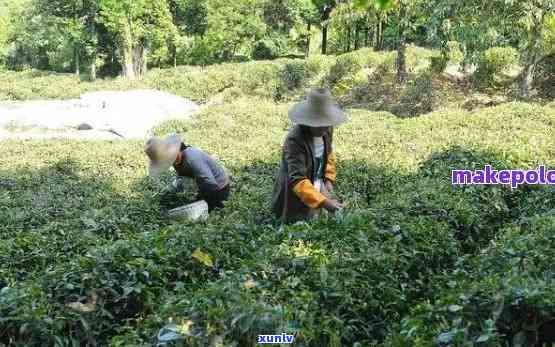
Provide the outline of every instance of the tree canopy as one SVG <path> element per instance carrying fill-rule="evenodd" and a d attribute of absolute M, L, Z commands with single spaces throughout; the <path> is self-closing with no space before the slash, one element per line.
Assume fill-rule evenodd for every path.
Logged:
<path fill-rule="evenodd" d="M 554 7 L 552 0 L 497 0 L 485 2 L 474 0 L 445 0 L 441 1 L 405 0 L 241 0 L 225 2 L 210 0 L 6 0 L 0 6 L 0 60 L 7 68 L 18 69 L 28 67 L 66 72 L 86 73 L 94 78 L 98 68 L 102 75 L 121 74 L 129 78 L 140 76 L 150 67 L 162 67 L 182 64 L 203 65 L 229 61 L 256 59 L 271 59 L 283 56 L 304 56 L 317 53 L 330 54 L 344 53 L 364 47 L 397 51 L 398 83 L 406 82 L 405 46 L 410 43 L 438 49 L 447 57 L 450 42 L 456 42 L 462 53 L 462 70 L 476 63 L 487 49 L 497 46 L 509 46 L 518 50 L 522 57 L 521 91 L 524 96 L 528 94 L 536 65 L 553 52 L 555 32 Z"/>

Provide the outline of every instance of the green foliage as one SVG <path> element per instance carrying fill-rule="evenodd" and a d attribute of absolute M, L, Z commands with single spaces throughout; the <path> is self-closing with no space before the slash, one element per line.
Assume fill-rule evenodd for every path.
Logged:
<path fill-rule="evenodd" d="M 432 56 L 430 59 L 430 68 L 432 72 L 438 74 L 443 72 L 446 68 L 448 63 L 448 59 L 442 55 L 437 55 L 439 56 Z"/>
<path fill-rule="evenodd" d="M 432 75 L 425 73 L 410 81 L 400 98 L 399 104 L 393 107 L 392 112 L 393 113 L 400 116 L 415 116 L 431 112 L 434 109 L 438 102 L 438 96 L 434 89 L 432 82 Z"/>
<path fill-rule="evenodd" d="M 524 225 L 510 227 L 502 231 L 501 236 L 478 256 L 468 261 L 473 265 L 469 269 L 453 273 L 452 283 L 449 288 L 438 294 L 433 304 L 427 303 L 419 305 L 413 309 L 411 316 L 403 320 L 401 333 L 403 344 L 410 346 L 430 344 L 443 337 L 457 344 L 471 344 L 479 341 L 491 345 L 499 345 L 504 339 L 516 344 L 529 345 L 545 342 L 550 330 L 555 308 L 552 301 L 555 297 L 550 273 L 552 265 L 548 260 L 553 248 L 554 241 L 551 232 L 555 221 L 550 213 L 523 219 Z M 530 192 L 530 195 L 544 195 L 548 192 Z"/>
<path fill-rule="evenodd" d="M 285 99 L 294 97 L 304 93 L 306 87 L 314 81 L 314 76 L 318 76 L 319 73 L 318 66 L 310 66 L 309 63 L 303 60 L 291 60 L 283 65 L 279 73 L 278 79 L 276 83 L 273 98 L 277 101 L 282 101 Z"/>
<path fill-rule="evenodd" d="M 253 59 L 262 60 L 267 60 L 274 59 L 281 56 L 285 53 L 286 49 L 286 43 L 283 38 L 278 36 L 272 37 L 266 37 L 258 41 L 254 45 L 252 55 Z"/>
<path fill-rule="evenodd" d="M 326 82 L 332 87 L 339 83 L 342 79 L 346 77 L 354 74 L 364 67 L 364 62 L 360 57 L 349 54 L 339 56 L 335 64 L 331 68 L 326 78 Z"/>
<path fill-rule="evenodd" d="M 117 142 L 25 141 L 25 161 L 20 160 L 22 141 L 5 141 L 0 162 L 0 228 L 3 240 L 0 246 L 0 314 L 0 343 L 16 340 L 20 345 L 86 344 L 151 345 L 159 329 L 171 321 L 183 330 L 188 345 L 205 346 L 217 340 L 226 345 L 254 346 L 258 333 L 298 332 L 297 342 L 309 346 L 348 345 L 378 345 L 397 341 L 399 345 L 432 345 L 438 338 L 470 343 L 482 338 L 494 344 L 502 340 L 505 331 L 517 333 L 527 328 L 525 316 L 533 312 L 539 325 L 555 318 L 552 279 L 554 194 L 551 188 L 525 187 L 515 191 L 493 186 L 452 187 L 449 180 L 452 168 L 477 169 L 488 163 L 498 168 L 532 168 L 539 163 L 555 166 L 550 150 L 555 145 L 551 132 L 555 108 L 517 103 L 481 110 L 472 115 L 456 110 L 432 113 L 428 117 L 403 119 L 384 112 L 350 110 L 351 122 L 337 129 L 334 146 L 339 158 L 338 195 L 350 204 L 343 218 L 322 218 L 311 223 L 287 226 L 280 230 L 271 214 L 268 202 L 288 126 L 287 105 L 250 96 L 206 107 L 191 121 L 171 121 L 157 127 L 156 134 L 181 133 L 189 142 L 218 157 L 234 176 L 233 195 L 226 208 L 201 224 L 171 223 L 161 214 L 157 193 L 171 178 L 165 175 L 159 183 L 147 178 L 142 143 L 133 141 Z M 199 262 L 192 255 L 199 248 L 211 258 L 213 267 Z M 255 73 L 278 76 L 273 66 L 266 65 Z M 248 76 L 236 86 L 247 86 Z"/>
<path fill-rule="evenodd" d="M 552 87 L 555 83 L 555 53 L 546 57 L 545 57 L 543 61 L 539 64 L 536 73 L 537 78 L 535 84 L 539 89 L 541 93 L 545 98 L 550 99 L 555 99 L 555 89 Z"/>
<path fill-rule="evenodd" d="M 495 82 L 495 77 L 508 69 L 518 63 L 519 57 L 517 50 L 511 47 L 495 47 L 487 50 L 483 53 L 479 61 L 477 69 L 474 75 L 474 80 L 476 84 L 481 85 L 492 86 Z"/>
<path fill-rule="evenodd" d="M 519 55 L 517 51 L 511 47 L 495 47 L 485 51 L 483 55 L 482 65 L 483 63 L 487 68 L 495 73 L 501 72 L 515 64 L 517 64 L 519 60 Z"/>
<path fill-rule="evenodd" d="M 305 61 L 300 60 L 298 61 L 292 61 L 285 64 L 281 73 L 281 80 L 285 87 L 289 90 L 297 89 L 306 85 L 307 80 L 310 76 L 310 72 Z"/>
<path fill-rule="evenodd" d="M 204 0 L 182 0 L 177 2 L 176 14 L 177 16 L 176 21 L 185 33 L 189 35 L 204 35 L 208 27 L 208 13 L 207 2 Z"/>
<path fill-rule="evenodd" d="M 459 42 L 455 41 L 450 41 L 448 42 L 447 43 L 447 57 L 450 63 L 455 64 L 459 64 L 463 61 L 464 57 L 464 55 L 461 49 L 461 45 Z"/>
<path fill-rule="evenodd" d="M 253 0 L 243 0 L 234 2 L 208 1 L 208 25 L 206 34 L 202 38 L 205 43 L 208 50 L 206 56 L 214 62 L 228 61 L 237 54 L 242 54 L 247 56 L 251 56 L 252 47 L 251 43 L 261 39 L 265 33 L 265 24 L 262 20 L 261 14 L 262 10 L 260 2 Z"/>

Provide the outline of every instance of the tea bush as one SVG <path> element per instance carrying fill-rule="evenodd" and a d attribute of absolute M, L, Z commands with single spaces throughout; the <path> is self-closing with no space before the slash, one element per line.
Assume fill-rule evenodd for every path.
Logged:
<path fill-rule="evenodd" d="M 392 108 L 392 113 L 401 116 L 415 116 L 431 112 L 439 102 L 437 93 L 434 89 L 432 82 L 432 75 L 429 73 L 425 73 L 410 81 L 400 97 L 399 103 Z"/>
<path fill-rule="evenodd" d="M 512 65 L 517 64 L 519 59 L 519 55 L 515 48 L 509 47 L 495 47 L 487 50 L 483 53 L 482 64 L 486 65 L 488 69 L 494 72 L 500 72 Z"/>
<path fill-rule="evenodd" d="M 206 104 L 191 121 L 169 120 L 153 129 L 157 135 L 179 132 L 187 143 L 206 150 L 224 164 L 233 176 L 232 196 L 225 208 L 199 224 L 170 222 L 164 216 L 159 192 L 172 178 L 169 173 L 158 180 L 147 178 L 143 144 L 137 141 L 3 141 L 0 170 L 0 344 L 11 346 L 61 346 L 70 345 L 155 346 L 160 328 L 175 323 L 184 339 L 175 345 L 200 346 L 255 346 L 258 334 L 296 334 L 296 346 L 397 346 L 530 344 L 548 340 L 555 319 L 552 260 L 554 255 L 555 197 L 552 187 L 528 186 L 513 190 L 498 186 L 451 186 L 451 170 L 461 168 L 478 169 L 489 163 L 497 169 L 531 169 L 543 164 L 553 168 L 555 109 L 551 104 L 511 103 L 470 112 L 457 108 L 436 109 L 429 104 L 438 100 L 437 80 L 427 73 L 430 52 L 407 47 L 413 54 L 411 80 L 405 88 L 394 85 L 394 52 L 380 53 L 364 50 L 337 57 L 314 56 L 305 61 L 291 59 L 150 71 L 141 81 L 129 82 L 118 79 L 84 83 L 74 77 L 33 71 L 0 73 L 0 99 L 75 97 L 87 90 L 157 87 Z M 348 108 L 350 121 L 336 130 L 334 138 L 339 167 L 336 195 L 348 204 L 345 214 L 335 217 L 325 215 L 315 221 L 282 227 L 270 212 L 270 199 L 289 123 L 286 112 L 306 86 L 323 83 L 331 77 L 338 78 L 335 87 L 358 85 L 361 103 L 372 109 Z M 287 98 L 274 101 L 276 85 L 287 86 Z M 349 86 L 342 95 L 351 106 L 355 97 Z M 422 117 L 398 117 L 425 113 Z M 208 103 L 217 96 L 222 102 Z M 189 199 L 192 191 L 179 198 Z"/>
<path fill-rule="evenodd" d="M 270 213 L 269 201 L 285 135 L 289 126 L 286 114 L 290 103 L 277 104 L 268 99 L 243 96 L 225 104 L 208 106 L 191 121 L 169 121 L 155 128 L 156 134 L 181 133 L 186 142 L 203 148 L 223 162 L 233 175 L 233 195 L 226 207 L 201 224 L 171 223 L 164 218 L 157 193 L 169 180 L 169 174 L 158 181 L 147 178 L 142 143 L 131 141 L 89 143 L 76 141 L 3 141 L 4 154 L 0 159 L 0 279 L 0 343 L 17 346 L 72 345 L 156 345 L 156 333 L 169 322 L 177 325 L 184 337 L 183 345 L 202 346 L 213 344 L 255 346 L 257 334 L 295 333 L 298 346 L 384 345 L 433 345 L 440 341 L 455 344 L 482 342 L 493 345 L 507 338 L 531 341 L 545 333 L 548 322 L 555 318 L 552 280 L 553 236 L 555 198 L 550 187 L 524 187 L 514 191 L 496 186 L 451 187 L 450 174 L 454 168 L 477 169 L 488 163 L 498 168 L 532 168 L 541 163 L 552 166 L 554 107 L 512 103 L 472 113 L 448 109 L 419 118 L 398 118 L 389 113 L 350 109 L 351 122 L 337 128 L 335 148 L 339 161 L 338 195 L 349 204 L 347 212 L 340 218 L 323 217 L 313 222 L 281 227 Z M 211 261 L 200 261 L 192 255 L 201 250 Z M 530 313 L 537 324 L 528 326 Z"/>
<path fill-rule="evenodd" d="M 349 54 L 339 56 L 335 64 L 331 68 L 326 78 L 326 81 L 329 86 L 332 87 L 339 83 L 342 79 L 354 74 L 364 67 L 364 62 L 363 58 L 355 55 Z"/>
<path fill-rule="evenodd" d="M 281 73 L 281 80 L 284 84 L 288 90 L 296 89 L 305 85 L 310 72 L 307 66 L 303 60 L 293 61 L 285 64 Z"/>
<path fill-rule="evenodd" d="M 287 94 L 297 91 L 301 88 L 308 86 L 311 76 L 311 69 L 305 60 L 293 60 L 292 61 L 285 63 L 280 72 L 276 85 L 273 99 L 280 100 Z"/>
<path fill-rule="evenodd" d="M 532 345 L 552 342 L 552 325 L 555 312 L 553 282 L 553 274 L 551 258 L 555 241 L 552 234 L 555 221 L 550 213 L 528 218 L 524 225 L 510 227 L 501 231 L 499 239 L 469 262 L 473 265 L 467 269 L 454 272 L 449 287 L 439 293 L 432 303 L 424 303 L 414 308 L 411 315 L 403 320 L 399 337 L 392 340 L 394 345 L 413 346 L 439 343 L 460 345 L 480 343 L 493 346 L 504 344 Z"/>

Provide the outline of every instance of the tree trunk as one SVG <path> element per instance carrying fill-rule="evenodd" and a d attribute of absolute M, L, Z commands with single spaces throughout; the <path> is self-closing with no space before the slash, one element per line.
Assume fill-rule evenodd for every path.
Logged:
<path fill-rule="evenodd" d="M 401 0 L 399 11 L 399 40 L 398 44 L 396 66 L 397 64 L 397 81 L 399 84 L 403 84 L 408 80 L 408 75 L 406 69 L 406 44 L 405 29 L 403 24 L 403 20 L 405 16 L 405 6 Z"/>
<path fill-rule="evenodd" d="M 136 78 L 136 76 L 133 64 L 132 52 L 127 52 L 123 54 L 122 71 L 123 77 L 127 78 L 132 80 Z"/>
<path fill-rule="evenodd" d="M 329 20 L 333 7 L 328 5 L 326 5 L 322 16 L 322 20 L 323 24 L 322 29 L 322 53 L 323 55 L 327 54 L 327 45 L 328 29 L 328 25 L 327 21 Z"/>
<path fill-rule="evenodd" d="M 91 79 L 91 83 L 92 82 L 96 81 L 96 63 L 94 60 L 91 64 L 91 69 L 89 78 Z"/>
<path fill-rule="evenodd" d="M 520 77 L 520 97 L 523 98 L 529 98 L 530 96 L 530 92 L 532 88 L 533 76 L 535 68 L 534 64 L 533 63 L 528 61 L 525 65 Z"/>
<path fill-rule="evenodd" d="M 133 67 L 136 77 L 140 77 L 146 74 L 147 70 L 147 50 L 144 41 L 139 42 L 133 49 Z"/>
<path fill-rule="evenodd" d="M 123 77 L 127 78 L 132 80 L 136 78 L 134 66 L 134 60 L 133 58 L 134 54 L 133 41 L 131 31 L 131 24 L 125 26 L 124 30 L 120 39 L 120 43 L 122 72 Z"/>
<path fill-rule="evenodd" d="M 174 42 L 170 42 L 169 45 L 169 49 L 171 58 L 171 62 L 174 68 L 178 67 L 177 66 L 177 48 L 175 43 Z"/>
<path fill-rule="evenodd" d="M 328 29 L 327 24 L 325 24 L 322 29 L 322 53 L 323 55 L 327 54 L 327 31 Z"/>
<path fill-rule="evenodd" d="M 95 81 L 97 77 L 96 64 L 96 56 L 94 56 L 90 65 L 90 77 L 89 75 L 90 81 Z"/>
<path fill-rule="evenodd" d="M 372 34 L 371 35 L 370 30 L 371 29 L 367 28 L 365 30 L 364 42 L 364 46 L 367 47 L 369 47 L 371 43 L 370 40 L 371 40 L 370 38 Z"/>
<path fill-rule="evenodd" d="M 463 58 L 460 64 L 459 71 L 464 75 L 466 75 L 468 71 L 468 67 L 469 63 L 468 60 L 468 56 L 466 46 L 464 43 L 461 43 L 460 48 L 463 55 Z"/>
<path fill-rule="evenodd" d="M 382 28 L 382 19 L 380 15 L 378 14 L 376 14 L 377 24 L 378 22 L 377 27 L 375 31 L 375 46 L 374 44 L 375 50 L 380 51 L 382 47 L 381 48 L 381 44 L 382 38 L 381 40 Z"/>
<path fill-rule="evenodd" d="M 80 76 L 80 60 L 79 49 L 77 44 L 75 44 L 74 47 L 74 56 L 75 70 L 75 74 L 76 76 Z"/>
<path fill-rule="evenodd" d="M 175 36 L 172 40 L 171 44 L 173 63 L 174 68 L 177 68 L 177 46 L 175 40 L 176 42 Z M 178 4 L 174 1 L 170 1 L 170 7 L 173 17 L 173 21 L 177 26 L 178 18 L 177 14 L 178 8 Z"/>
<path fill-rule="evenodd" d="M 355 30 L 354 35 L 355 33 L 354 42 L 354 49 L 357 50 L 359 49 L 359 27 L 358 22 L 355 26 Z"/>
<path fill-rule="evenodd" d="M 307 25 L 307 37 L 305 53 L 305 57 L 308 57 L 310 53 L 311 35 L 311 24 L 310 21 Z"/>
<path fill-rule="evenodd" d="M 80 76 L 80 62 L 79 49 L 79 45 L 76 43 L 74 43 L 74 54 L 75 68 L 75 72 L 76 76 Z M 74 20 L 77 22 L 78 20 L 78 13 L 76 7 L 76 1 L 73 5 Z"/>
<path fill-rule="evenodd" d="M 541 50 L 542 28 L 545 12 L 542 11 L 540 16 L 534 16 L 534 23 L 531 29 L 530 41 L 527 48 L 524 67 L 520 77 L 520 98 L 529 98 L 532 87 L 535 67 L 538 62 L 539 53 Z"/>
<path fill-rule="evenodd" d="M 346 39 L 346 52 L 349 52 L 351 47 L 351 31 L 352 31 L 350 26 L 347 26 L 346 31 L 347 32 Z"/>
<path fill-rule="evenodd" d="M 406 46 L 404 37 L 402 37 L 397 51 L 397 58 L 396 62 L 397 68 L 397 83 L 402 84 L 406 82 L 408 78 L 408 74 L 406 70 Z"/>

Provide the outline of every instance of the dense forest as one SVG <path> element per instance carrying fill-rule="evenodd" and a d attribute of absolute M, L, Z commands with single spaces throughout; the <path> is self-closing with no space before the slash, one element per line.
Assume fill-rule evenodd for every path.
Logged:
<path fill-rule="evenodd" d="M 434 61 L 440 69 L 453 55 L 460 60 L 462 71 L 478 63 L 486 50 L 493 47 L 513 47 L 521 61 L 522 69 L 519 78 L 522 96 L 527 96 L 533 81 L 535 68 L 554 52 L 555 32 L 554 2 L 550 0 L 496 0 L 487 2 L 476 0 L 353 0 L 236 0 L 227 2 L 216 0 L 4 0 L 0 5 L 0 65 L 16 70 L 31 68 L 61 72 L 74 72 L 88 79 L 119 75 L 132 79 L 142 75 L 150 68 L 183 65 L 204 65 L 222 62 L 270 59 L 281 57 L 301 57 L 316 53 L 329 54 L 344 53 L 364 47 L 372 47 L 376 50 L 397 50 L 397 77 L 400 83 L 407 79 L 405 50 L 407 44 L 437 48 L 442 54 Z M 497 60 L 508 60 L 516 53 L 501 51 Z"/>

